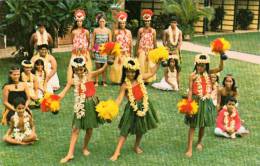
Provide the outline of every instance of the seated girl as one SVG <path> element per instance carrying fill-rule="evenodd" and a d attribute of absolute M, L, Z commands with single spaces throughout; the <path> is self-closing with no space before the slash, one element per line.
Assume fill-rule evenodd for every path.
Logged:
<path fill-rule="evenodd" d="M 179 89 L 179 80 L 180 66 L 178 64 L 178 57 L 176 56 L 169 56 L 168 62 L 168 66 L 164 71 L 164 76 L 160 82 L 158 83 L 154 83 L 153 82 L 152 87 L 163 90 L 171 90 L 178 91 Z"/>
<path fill-rule="evenodd" d="M 237 98 L 238 96 L 238 91 L 236 86 L 236 82 L 232 75 L 230 74 L 228 74 L 228 76 L 227 74 L 225 78 L 224 76 L 224 79 L 222 83 L 223 87 L 219 88 L 217 98 L 217 110 L 220 111 L 225 104 L 226 106 L 227 101 L 226 101 L 229 96 Z"/>
<path fill-rule="evenodd" d="M 242 136 L 249 133 L 249 131 L 245 129 L 245 127 L 241 125 L 241 120 L 239 116 L 239 114 L 235 106 L 237 102 L 237 100 L 233 97 L 228 97 L 227 100 L 227 104 L 222 109 L 219 113 L 216 122 L 215 135 L 233 139 L 236 138 L 237 135 Z"/>
<path fill-rule="evenodd" d="M 14 114 L 11 118 L 10 124 L 10 128 L 8 130 L 6 134 L 3 138 L 3 141 L 7 143 L 18 145 L 26 145 L 34 143 L 35 140 L 36 142 L 37 135 L 36 137 L 35 128 L 33 122 L 32 116 L 26 111 L 25 110 L 25 105 L 26 101 L 22 97 L 18 97 L 14 102 L 14 107 L 16 110 Z"/>

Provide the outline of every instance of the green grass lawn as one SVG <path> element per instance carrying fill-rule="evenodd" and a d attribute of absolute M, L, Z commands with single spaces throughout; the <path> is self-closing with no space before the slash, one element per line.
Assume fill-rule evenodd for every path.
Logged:
<path fill-rule="evenodd" d="M 177 93 L 171 92 L 164 92 L 148 87 L 149 97 L 157 111 L 160 119 L 160 123 L 158 128 L 149 132 L 143 137 L 142 146 L 144 153 L 140 155 L 136 155 L 132 150 L 135 137 L 130 135 L 117 162 L 112 162 L 108 160 L 112 154 L 116 145 L 119 134 L 117 127 L 121 115 L 126 101 L 124 101 L 120 109 L 120 116 L 110 124 L 105 124 L 94 131 L 89 147 L 91 154 L 89 157 L 84 157 L 81 152 L 83 140 L 84 131 L 81 132 L 80 137 L 76 146 L 75 159 L 68 164 L 72 166 L 85 165 L 93 166 L 96 165 L 141 165 L 156 165 L 227 165 L 231 166 L 244 165 L 260 165 L 259 153 L 260 147 L 260 116 L 259 112 L 260 104 L 260 66 L 229 59 L 225 64 L 225 68 L 221 75 L 221 81 L 226 73 L 232 73 L 236 79 L 239 89 L 239 111 L 242 119 L 244 119 L 251 133 L 244 138 L 240 138 L 233 140 L 224 139 L 215 137 L 213 133 L 214 128 L 207 128 L 203 142 L 205 146 L 204 151 L 200 152 L 194 151 L 193 156 L 190 160 L 184 156 L 186 145 L 188 128 L 183 122 L 183 115 L 179 114 L 176 109 L 176 104 L 182 94 L 187 88 L 187 84 L 188 74 L 193 70 L 193 54 L 188 52 L 183 52 L 183 61 L 181 77 L 181 92 Z M 59 160 L 67 153 L 69 144 L 73 111 L 73 91 L 71 90 L 62 102 L 62 108 L 57 116 L 50 113 L 43 113 L 38 110 L 33 111 L 37 132 L 40 140 L 33 145 L 29 146 L 10 146 L 0 141 L 0 166 L 14 166 L 18 165 L 27 166 L 50 166 L 59 165 Z M 55 55 L 57 59 L 59 68 L 58 72 L 61 82 L 63 88 L 65 84 L 65 75 L 69 57 L 69 53 L 60 53 Z M 101 100 L 112 98 L 116 98 L 119 90 L 119 86 L 111 86 L 104 88 L 98 86 L 97 94 Z M 5 82 L 8 70 L 13 63 L 9 58 L 5 60 L 0 60 L 0 86 Z M 8 128 L 0 126 L 0 137 L 2 137 Z M 211 67 L 218 65 L 218 59 L 213 57 Z M 162 67 L 158 73 L 158 81 L 162 76 Z M 194 141 L 197 141 L 197 132 Z M 0 110 L 4 108 L 1 103 Z"/>
<path fill-rule="evenodd" d="M 260 32 L 253 32 L 251 33 L 240 33 L 232 34 L 216 35 L 204 36 L 194 37 L 192 40 L 193 43 L 201 44 L 207 46 L 209 46 L 209 43 L 215 39 L 219 37 L 223 37 L 229 41 L 230 41 L 231 45 L 231 50 L 248 53 L 259 55 L 260 55 Z"/>

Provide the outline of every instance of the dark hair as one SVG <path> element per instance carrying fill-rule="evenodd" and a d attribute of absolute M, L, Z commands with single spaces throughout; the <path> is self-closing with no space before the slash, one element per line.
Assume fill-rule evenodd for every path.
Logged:
<path fill-rule="evenodd" d="M 38 45 L 37 47 L 39 51 L 41 49 L 44 48 L 48 49 L 50 47 L 46 44 L 41 44 L 43 45 Z"/>
<path fill-rule="evenodd" d="M 7 85 L 12 84 L 14 83 L 11 77 L 10 78 L 10 73 L 11 75 L 14 70 L 19 70 L 21 69 L 17 66 L 13 66 L 9 69 L 8 80 L 5 84 L 4 84 L 2 88 L 3 88 Z M 20 76 L 20 80 L 21 82 L 21 78 Z"/>
<path fill-rule="evenodd" d="M 43 21 L 39 21 L 37 24 L 38 27 L 44 26 L 45 28 L 45 23 Z"/>
<path fill-rule="evenodd" d="M 17 106 L 21 104 L 24 105 L 25 105 L 26 101 L 25 99 L 21 97 L 17 97 L 17 99 L 16 97 L 13 103 L 14 107 L 17 108 Z"/>
<path fill-rule="evenodd" d="M 82 63 L 84 61 L 83 58 L 75 58 L 74 57 L 73 62 L 78 63 Z M 74 74 L 75 72 L 75 67 L 72 66 L 72 70 Z M 86 69 L 85 65 L 81 66 L 84 67 L 85 70 L 83 71 L 86 72 L 87 71 L 87 67 Z"/>
<path fill-rule="evenodd" d="M 98 13 L 96 17 L 98 23 L 100 20 L 101 18 L 102 20 L 102 18 L 106 20 L 107 19 L 105 14 L 102 12 L 103 13 Z"/>
<path fill-rule="evenodd" d="M 172 22 L 177 22 L 177 17 L 175 16 L 171 16 L 169 20 L 170 20 L 170 24 Z"/>
<path fill-rule="evenodd" d="M 170 61 L 173 60 L 174 60 L 175 63 L 175 67 L 178 73 L 181 71 L 181 66 L 180 68 L 178 60 L 173 58 L 169 58 L 167 62 L 168 66 L 170 66 Z"/>
<path fill-rule="evenodd" d="M 220 83 L 219 82 L 219 76 L 216 74 L 215 73 L 216 78 L 216 82 Z"/>
<path fill-rule="evenodd" d="M 209 73 L 209 63 L 206 63 L 206 72 Z M 197 67 L 198 63 L 196 63 L 196 64 L 193 71 L 196 71 L 197 73 Z"/>
<path fill-rule="evenodd" d="M 77 21 L 75 19 L 73 26 L 71 30 L 71 32 L 76 29 L 78 28 Z M 85 21 L 83 19 L 82 24 L 82 28 L 88 29 L 84 26 L 83 22 Z"/>
<path fill-rule="evenodd" d="M 41 65 L 43 66 L 44 78 L 45 81 L 46 77 L 46 71 L 44 69 L 44 61 L 41 59 L 37 59 L 34 64 L 34 66 L 32 70 L 32 73 L 35 74 L 37 70 L 36 66 Z"/>
<path fill-rule="evenodd" d="M 236 98 L 232 96 L 228 96 L 226 100 L 226 103 L 231 102 L 237 103 L 237 99 Z"/>
<path fill-rule="evenodd" d="M 236 82 L 234 78 L 233 78 L 231 74 L 229 74 L 225 76 L 222 83 L 223 87 L 225 87 L 225 82 L 228 77 L 232 77 L 231 78 L 233 82 L 231 89 L 232 91 L 237 92 Z"/>
<path fill-rule="evenodd" d="M 126 72 L 130 69 L 128 69 L 124 67 L 123 66 L 121 81 L 121 85 L 125 82 L 126 74 Z M 135 76 L 134 79 L 137 79 L 140 74 L 140 70 L 136 70 L 135 72 Z M 132 65 L 135 65 L 135 62 L 131 60 L 129 60 L 128 63 Z"/>

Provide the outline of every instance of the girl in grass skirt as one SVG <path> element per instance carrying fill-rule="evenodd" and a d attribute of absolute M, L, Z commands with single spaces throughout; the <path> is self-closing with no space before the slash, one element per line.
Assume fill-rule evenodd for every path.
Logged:
<path fill-rule="evenodd" d="M 63 90 L 59 95 L 62 99 L 68 91 L 73 84 L 74 86 L 74 93 L 75 99 L 74 110 L 74 114 L 72 126 L 72 131 L 69 150 L 67 154 L 60 162 L 65 163 L 74 158 L 74 153 L 75 145 L 77 141 L 79 135 L 80 129 L 86 130 L 86 133 L 84 141 L 83 150 L 83 155 L 88 156 L 90 153 L 87 147 L 90 139 L 92 135 L 93 129 L 98 127 L 99 120 L 96 113 L 95 108 L 98 102 L 98 98 L 95 95 L 96 90 L 95 89 L 93 78 L 104 71 L 107 66 L 106 63 L 103 67 L 96 71 L 88 72 L 87 68 L 85 67 L 86 63 L 84 57 L 75 57 L 71 59 L 71 64 L 74 73 L 73 76 L 69 78 L 65 88 Z"/>
<path fill-rule="evenodd" d="M 151 103 L 148 99 L 147 89 L 146 88 L 143 81 L 153 76 L 156 72 L 158 65 L 154 67 L 151 73 L 147 73 L 143 75 L 140 74 L 140 69 L 139 64 L 137 59 L 127 58 L 124 63 L 123 68 L 122 79 L 120 91 L 118 98 L 116 100 L 119 106 L 125 95 L 128 99 L 128 103 L 126 104 L 123 116 L 121 118 L 119 125 L 120 133 L 120 137 L 115 151 L 113 155 L 110 159 L 113 161 L 117 160 L 120 154 L 121 149 L 123 146 L 129 133 L 136 135 L 136 140 L 134 146 L 134 150 L 137 154 L 142 153 L 140 146 L 141 139 L 143 134 L 144 134 L 149 130 L 157 127 L 158 119 L 155 111 Z"/>
<path fill-rule="evenodd" d="M 188 138 L 188 147 L 186 153 L 187 158 L 192 156 L 192 145 L 194 133 L 196 127 L 199 128 L 199 134 L 198 138 L 197 149 L 201 151 L 203 147 L 202 143 L 202 139 L 204 134 L 204 128 L 210 126 L 214 125 L 214 115 L 216 111 L 216 108 L 213 103 L 211 97 L 212 88 L 212 84 L 210 78 L 210 74 L 216 73 L 222 71 L 223 69 L 223 61 L 221 58 L 220 63 L 220 64 L 218 68 L 212 69 L 209 68 L 210 59 L 208 55 L 202 54 L 200 54 L 195 57 L 195 65 L 194 72 L 190 74 L 189 81 L 189 85 L 188 100 L 190 100 L 190 102 L 193 98 L 198 103 L 199 109 L 197 114 L 193 116 L 188 116 L 188 114 L 185 118 L 185 123 L 190 126 Z"/>

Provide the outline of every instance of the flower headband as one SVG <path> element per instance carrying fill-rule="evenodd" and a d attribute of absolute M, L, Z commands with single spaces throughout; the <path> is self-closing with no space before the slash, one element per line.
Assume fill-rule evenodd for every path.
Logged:
<path fill-rule="evenodd" d="M 199 54 L 195 56 L 195 63 L 204 63 L 202 64 L 210 63 L 210 59 L 209 55 L 205 54 Z"/>
<path fill-rule="evenodd" d="M 85 58 L 82 56 L 79 56 L 72 58 L 70 63 L 72 67 L 76 68 L 79 67 L 83 67 L 86 63 Z"/>
<path fill-rule="evenodd" d="M 152 19 L 150 18 L 154 15 L 153 14 L 152 10 L 148 9 L 144 9 L 142 12 L 142 15 L 141 13 L 143 20 L 147 21 L 146 20 L 148 21 Z"/>
<path fill-rule="evenodd" d="M 74 14 L 74 19 L 77 21 L 84 21 L 84 20 L 86 16 L 86 15 L 85 11 L 81 9 L 77 9 Z"/>
<path fill-rule="evenodd" d="M 128 16 L 127 13 L 121 11 L 121 13 L 120 11 L 117 15 L 117 18 L 118 22 L 126 22 Z"/>
<path fill-rule="evenodd" d="M 131 70 L 135 70 L 135 71 L 140 69 L 139 63 L 137 59 L 135 58 L 133 58 L 129 57 L 125 59 L 124 64 L 123 66 L 127 69 Z"/>
<path fill-rule="evenodd" d="M 24 68 L 25 67 L 32 68 L 33 66 L 33 64 L 28 60 L 23 60 L 21 64 Z"/>

